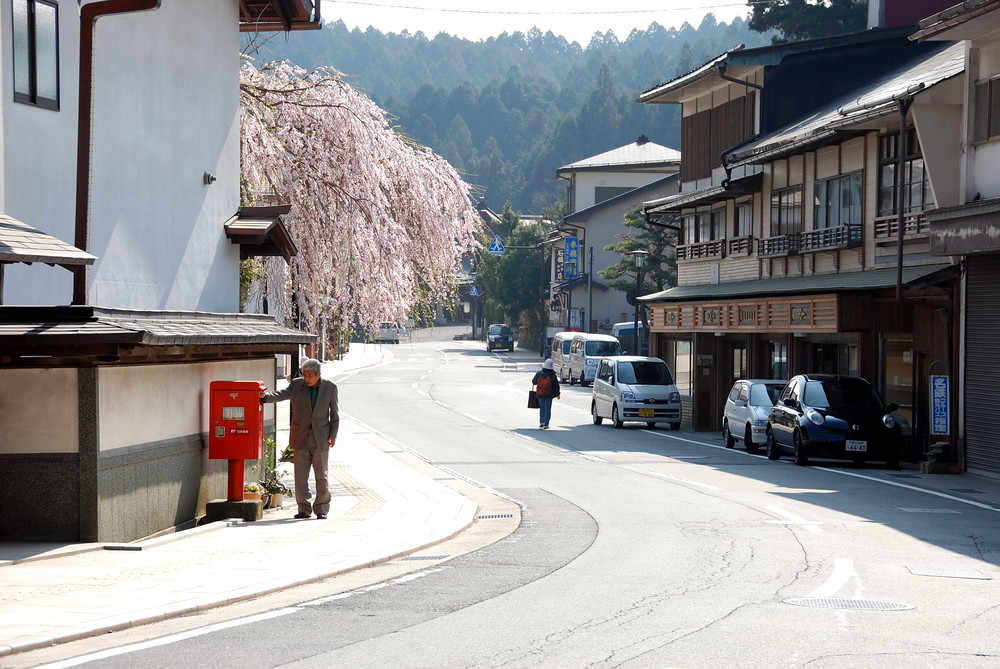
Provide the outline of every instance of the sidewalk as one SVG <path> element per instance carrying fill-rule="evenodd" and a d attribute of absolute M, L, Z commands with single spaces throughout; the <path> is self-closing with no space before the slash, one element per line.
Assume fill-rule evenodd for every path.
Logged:
<path fill-rule="evenodd" d="M 479 505 L 458 491 L 474 487 L 459 480 L 439 482 L 442 472 L 414 455 L 391 445 L 384 450 L 360 435 L 365 429 L 343 419 L 335 450 L 331 452 L 330 471 L 334 500 L 327 520 L 295 520 L 296 504 L 286 496 L 282 508 L 266 510 L 263 519 L 255 522 L 223 521 L 134 544 L 51 544 L 0 542 L 0 657 L 19 652 L 219 606 L 390 560 L 452 537 L 473 524 Z M 355 343 L 343 360 L 324 363 L 323 376 L 334 380 L 356 369 L 378 364 L 392 355 L 382 346 Z M 278 424 L 287 430 L 287 403 L 278 403 Z"/>

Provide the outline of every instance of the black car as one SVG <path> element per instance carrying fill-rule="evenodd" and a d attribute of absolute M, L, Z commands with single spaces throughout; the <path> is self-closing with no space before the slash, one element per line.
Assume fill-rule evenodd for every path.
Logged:
<path fill-rule="evenodd" d="M 514 347 L 514 339 L 510 326 L 503 324 L 493 324 L 489 326 L 487 337 L 487 351 L 502 350 L 513 351 Z"/>
<path fill-rule="evenodd" d="M 891 412 L 899 409 L 895 403 L 886 404 L 872 385 L 863 378 L 841 375 L 810 374 L 794 376 L 782 392 L 770 413 L 766 430 L 768 459 L 777 460 L 785 450 L 793 454 L 797 465 L 807 465 L 810 457 L 852 460 L 859 465 L 868 460 L 883 460 L 888 468 L 898 470 L 903 441 L 901 427 Z"/>

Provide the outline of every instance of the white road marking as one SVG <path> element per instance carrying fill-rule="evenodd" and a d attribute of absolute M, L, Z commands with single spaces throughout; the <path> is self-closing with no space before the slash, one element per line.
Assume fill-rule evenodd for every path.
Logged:
<path fill-rule="evenodd" d="M 807 531 L 814 533 L 821 533 L 822 531 L 818 526 L 824 523 L 813 521 L 808 521 L 778 507 L 766 507 L 778 515 L 783 516 L 786 520 L 771 520 L 765 521 L 767 523 L 803 526 Z"/>
<path fill-rule="evenodd" d="M 834 560 L 834 569 L 832 574 L 824 584 L 805 597 L 808 598 L 820 598 L 831 597 L 835 594 L 849 582 L 854 573 L 853 560 L 844 558 L 838 558 Z"/>

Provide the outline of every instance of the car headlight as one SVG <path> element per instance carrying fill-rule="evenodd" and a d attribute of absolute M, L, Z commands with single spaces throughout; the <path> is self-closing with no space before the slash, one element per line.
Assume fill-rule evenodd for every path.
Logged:
<path fill-rule="evenodd" d="M 674 402 L 679 402 L 680 400 L 680 395 L 678 391 L 674 391 L 669 394 L 668 399 L 669 401 Z"/>
<path fill-rule="evenodd" d="M 633 392 L 629 391 L 623 391 L 621 394 L 622 401 L 629 401 L 627 402 L 635 401 L 635 396 Z"/>
<path fill-rule="evenodd" d="M 766 428 L 768 420 L 764 419 L 759 419 L 751 421 L 754 428 Z"/>
<path fill-rule="evenodd" d="M 885 414 L 882 419 L 884 424 L 887 428 L 891 429 L 895 428 L 896 424 L 896 420 L 892 414 Z"/>
<path fill-rule="evenodd" d="M 823 415 L 813 409 L 807 409 L 805 414 L 809 421 L 816 425 L 821 425 L 824 423 L 824 419 Z"/>
<path fill-rule="evenodd" d="M 585 364 L 589 367 L 596 367 L 598 363 L 598 361 L 597 360 L 587 359 Z"/>

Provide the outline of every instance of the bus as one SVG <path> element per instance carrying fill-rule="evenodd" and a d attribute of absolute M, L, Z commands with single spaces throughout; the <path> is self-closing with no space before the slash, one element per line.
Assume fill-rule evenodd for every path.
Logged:
<path fill-rule="evenodd" d="M 641 352 L 637 350 L 634 333 L 634 321 L 615 323 L 612 328 L 612 334 L 621 342 L 624 354 L 631 355 L 644 355 L 645 351 Z M 648 347 L 646 341 L 644 325 L 641 320 L 638 323 L 638 329 L 643 349 Z"/>

